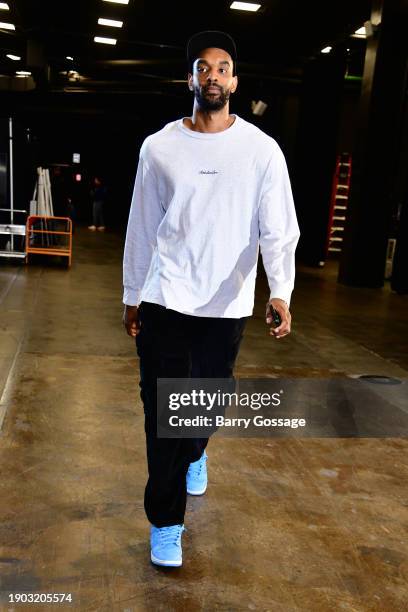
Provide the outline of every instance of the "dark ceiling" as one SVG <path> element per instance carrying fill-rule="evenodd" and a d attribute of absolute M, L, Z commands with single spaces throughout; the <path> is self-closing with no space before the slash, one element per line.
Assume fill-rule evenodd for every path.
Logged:
<path fill-rule="evenodd" d="M 370 17 L 370 0 L 333 0 L 329 1 L 259 0 L 263 7 L 256 13 L 234 11 L 229 8 L 231 0 L 208 0 L 204 3 L 163 2 L 156 0 L 130 0 L 127 6 L 100 0 L 7 0 L 11 11 L 0 11 L 0 21 L 10 21 L 16 24 L 16 32 L 0 30 L 0 74 L 9 77 L 18 69 L 31 69 L 38 86 L 56 91 L 110 91 L 175 94 L 183 87 L 186 76 L 185 47 L 186 41 L 191 34 L 202 29 L 219 29 L 227 31 L 235 38 L 238 48 L 238 73 L 243 80 L 299 78 L 304 63 L 327 45 L 345 44 L 349 49 L 351 72 L 358 73 L 361 68 L 365 41 L 350 38 L 351 34 Z M 96 25 L 98 17 L 121 20 L 125 23 L 121 29 Z M 117 46 L 100 45 L 93 42 L 94 35 L 117 37 Z M 22 56 L 21 63 L 6 58 L 7 52 Z M 72 56 L 74 61 L 67 60 L 65 56 Z M 27 45 L 31 50 L 27 56 Z M 77 72 L 68 74 L 69 69 Z"/>

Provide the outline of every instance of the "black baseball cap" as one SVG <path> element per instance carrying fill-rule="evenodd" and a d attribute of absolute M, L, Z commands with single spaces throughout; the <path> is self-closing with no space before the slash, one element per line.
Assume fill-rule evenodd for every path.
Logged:
<path fill-rule="evenodd" d="M 236 75 L 236 60 L 237 54 L 235 42 L 231 36 L 225 32 L 214 30 L 209 30 L 194 34 L 189 40 L 187 44 L 187 55 L 189 70 L 192 70 L 192 66 L 202 50 L 208 48 L 219 48 L 225 50 L 231 57 L 233 61 L 233 74 Z"/>

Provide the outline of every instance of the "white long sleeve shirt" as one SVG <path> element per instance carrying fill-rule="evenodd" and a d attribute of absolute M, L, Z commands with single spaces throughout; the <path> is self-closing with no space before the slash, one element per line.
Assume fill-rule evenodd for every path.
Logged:
<path fill-rule="evenodd" d="M 294 284 L 295 270 L 294 255 L 299 236 L 299 232 L 286 163 L 282 152 L 275 140 L 247 121 L 235 115 L 235 121 L 227 130 L 214 133 L 195 132 L 186 127 L 181 119 L 172 122 L 146 139 L 141 148 L 127 230 L 123 264 L 124 282 L 123 303 L 136 306 L 143 301 L 159 304 L 182 313 L 198 316 L 239 318 L 252 315 L 259 246 L 270 289 L 270 297 L 278 297 L 289 303 Z"/>

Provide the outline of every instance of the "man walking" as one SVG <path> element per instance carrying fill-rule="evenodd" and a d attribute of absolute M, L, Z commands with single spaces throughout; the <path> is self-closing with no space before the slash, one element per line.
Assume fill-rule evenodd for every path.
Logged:
<path fill-rule="evenodd" d="M 157 565 L 178 566 L 182 564 L 181 542 L 187 494 L 203 494 L 207 486 L 207 439 L 169 439 L 157 437 L 157 378 L 231 378 L 247 318 L 252 314 L 259 245 L 270 289 L 266 323 L 271 325 L 273 308 L 280 314 L 281 323 L 269 331 L 277 339 L 290 333 L 291 318 L 289 304 L 295 276 L 294 254 L 299 232 L 285 159 L 276 141 L 251 124 L 229 112 L 229 98 L 237 89 L 235 42 L 227 33 L 206 30 L 193 36 L 186 47 L 189 66 L 188 85 L 194 96 L 193 116 L 174 121 L 146 139 L 141 148 L 127 231 L 124 255 L 124 324 L 129 335 L 135 338 L 140 361 L 141 395 L 144 407 L 149 479 L 145 491 L 145 510 L 151 525 L 151 561 Z"/>

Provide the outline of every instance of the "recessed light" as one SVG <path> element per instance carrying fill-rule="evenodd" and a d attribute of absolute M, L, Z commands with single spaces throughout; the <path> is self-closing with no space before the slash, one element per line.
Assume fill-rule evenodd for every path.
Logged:
<path fill-rule="evenodd" d="M 71 56 L 66 56 L 66 59 L 70 61 L 72 61 L 75 59 Z"/>
<path fill-rule="evenodd" d="M 95 36 L 94 38 L 94 42 L 103 44 L 116 45 L 117 41 L 117 39 L 110 38 L 104 37 Z"/>
<path fill-rule="evenodd" d="M 9 10 L 9 5 L 7 3 L 1 2 L 0 3 L 0 10 Z"/>
<path fill-rule="evenodd" d="M 246 2 L 235 1 L 230 5 L 230 9 L 240 10 L 252 12 L 256 12 L 261 6 L 261 4 L 252 3 Z"/>
<path fill-rule="evenodd" d="M 22 71 L 16 71 L 16 75 L 21 76 L 30 76 L 32 72 L 28 71 L 20 70 Z"/>
<path fill-rule="evenodd" d="M 103 18 L 99 18 L 98 20 L 98 24 L 101 25 L 103 25 L 111 27 L 121 28 L 123 25 L 123 21 L 114 20 L 110 19 Z"/>
<path fill-rule="evenodd" d="M 21 57 L 13 54 L 7 54 L 6 57 L 12 60 L 17 61 L 21 60 Z"/>
<path fill-rule="evenodd" d="M 109 2 L 114 3 L 126 5 L 129 3 L 129 0 L 104 0 L 105 2 Z"/>
<path fill-rule="evenodd" d="M 16 30 L 15 29 L 15 25 L 11 23 L 1 22 L 0 23 L 0 29 Z"/>
<path fill-rule="evenodd" d="M 328 52 L 329 54 L 332 49 L 331 45 L 326 47 L 321 50 L 321 53 L 327 54 Z"/>

